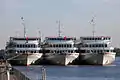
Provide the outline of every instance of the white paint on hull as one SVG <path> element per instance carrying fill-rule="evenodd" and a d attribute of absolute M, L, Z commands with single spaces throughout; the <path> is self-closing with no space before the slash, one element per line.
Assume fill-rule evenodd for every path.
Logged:
<path fill-rule="evenodd" d="M 25 65 L 29 65 L 34 64 L 35 61 L 42 57 L 43 53 L 24 53 L 26 54 L 19 53 L 22 54 L 12 60 L 16 60 L 20 63 L 17 64 Z"/>
<path fill-rule="evenodd" d="M 41 53 L 33 53 L 35 54 L 28 55 L 27 58 L 27 65 L 34 64 L 36 60 L 40 59 L 41 58 L 43 54 Z"/>
<path fill-rule="evenodd" d="M 99 65 L 106 65 L 111 64 L 115 61 L 115 57 L 116 53 L 109 53 L 105 54 L 107 53 L 103 53 L 99 54 L 101 53 L 98 54 L 94 53 L 96 54 L 92 53 L 85 53 L 81 55 L 82 59 L 83 60 L 87 62 L 88 64 Z"/>
<path fill-rule="evenodd" d="M 103 61 L 102 65 L 106 65 L 111 64 L 115 61 L 115 55 L 117 54 L 113 53 L 107 53 L 109 54 L 105 54 L 103 57 Z"/>
<path fill-rule="evenodd" d="M 56 64 L 64 65 L 68 65 L 68 64 L 73 62 L 73 59 L 74 61 L 77 57 L 78 59 L 79 53 L 68 53 L 64 54 L 52 53 L 46 53 L 48 56 L 45 58 L 51 61 Z"/>

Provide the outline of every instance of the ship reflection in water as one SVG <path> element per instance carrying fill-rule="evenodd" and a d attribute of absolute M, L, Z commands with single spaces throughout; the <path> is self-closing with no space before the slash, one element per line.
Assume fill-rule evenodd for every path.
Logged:
<path fill-rule="evenodd" d="M 83 65 L 77 66 L 46 66 L 45 69 L 46 67 L 47 80 L 119 80 L 120 78 L 120 57 L 117 57 L 115 63 L 114 61 L 113 65 L 107 66 L 81 66 Z M 39 65 L 37 66 L 15 66 L 15 68 L 16 68 L 26 75 L 27 76 L 32 80 L 40 80 L 41 78 L 41 66 Z"/>

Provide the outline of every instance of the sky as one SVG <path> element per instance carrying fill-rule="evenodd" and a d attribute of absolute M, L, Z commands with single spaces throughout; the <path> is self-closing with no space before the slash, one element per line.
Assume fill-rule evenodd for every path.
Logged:
<path fill-rule="evenodd" d="M 115 47 L 120 47 L 120 35 L 119 37 L 120 31 L 120 0 L 0 0 L 0 48 L 5 48 L 6 42 L 9 41 L 9 37 L 12 36 L 23 37 L 23 32 L 24 28 L 22 24 L 21 25 L 22 22 L 20 17 L 23 17 L 26 27 L 27 36 L 30 37 L 35 37 L 39 36 L 39 33 L 37 32 L 41 31 L 42 38 L 50 36 L 58 36 L 58 24 L 55 22 L 59 20 L 60 20 L 61 24 L 61 35 L 64 36 L 75 36 L 78 38 L 81 36 L 92 36 L 92 32 L 93 28 L 90 22 L 93 16 L 95 17 L 94 22 L 95 20 L 95 35 L 98 36 L 111 36 L 112 40 L 112 45 Z"/>

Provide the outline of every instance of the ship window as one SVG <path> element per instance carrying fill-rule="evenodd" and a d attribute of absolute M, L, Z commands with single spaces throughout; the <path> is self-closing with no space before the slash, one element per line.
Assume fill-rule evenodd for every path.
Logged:
<path fill-rule="evenodd" d="M 107 47 L 107 44 L 105 44 L 105 47 Z"/>
<path fill-rule="evenodd" d="M 68 50 L 68 53 L 70 53 L 70 50 Z"/>
<path fill-rule="evenodd" d="M 28 48 L 30 48 L 30 45 L 28 45 Z"/>
<path fill-rule="evenodd" d="M 92 46 L 93 47 L 95 47 L 94 43 Z"/>
<path fill-rule="evenodd" d="M 19 47 L 19 45 L 17 44 L 18 49 Z"/>
<path fill-rule="evenodd" d="M 34 49 L 36 47 L 34 43 L 33 47 L 34 45 Z"/>
<path fill-rule="evenodd" d="M 67 47 L 66 43 L 64 46 Z"/>
<path fill-rule="evenodd" d="M 80 53 L 85 53 L 85 50 L 80 50 Z"/>
<path fill-rule="evenodd" d="M 97 53 L 99 53 L 99 50 L 97 50 Z"/>
<path fill-rule="evenodd" d="M 58 47 L 58 44 L 56 44 L 56 47 Z"/>
<path fill-rule="evenodd" d="M 101 47 L 101 44 L 98 44 L 98 47 Z"/>
<path fill-rule="evenodd" d="M 106 51 L 109 52 L 109 50 Z"/>
<path fill-rule="evenodd" d="M 91 47 L 91 43 L 89 46 Z"/>
<path fill-rule="evenodd" d="M 89 53 L 89 50 L 86 50 L 86 53 Z"/>
<path fill-rule="evenodd" d="M 59 47 L 61 47 L 61 44 L 59 44 Z"/>
<path fill-rule="evenodd" d="M 100 38 L 97 39 L 100 40 Z"/>
<path fill-rule="evenodd" d="M 33 51 L 30 52 L 33 53 Z"/>
<path fill-rule="evenodd" d="M 27 45 L 24 46 L 27 47 Z"/>
<path fill-rule="evenodd" d="M 25 51 L 22 52 L 25 53 Z"/>
<path fill-rule="evenodd" d="M 23 53 L 22 49 L 20 52 L 21 53 Z"/>
<path fill-rule="evenodd" d="M 95 40 L 98 40 L 98 38 L 95 38 Z"/>
<path fill-rule="evenodd" d="M 98 47 L 97 43 L 96 46 L 97 47 Z"/>

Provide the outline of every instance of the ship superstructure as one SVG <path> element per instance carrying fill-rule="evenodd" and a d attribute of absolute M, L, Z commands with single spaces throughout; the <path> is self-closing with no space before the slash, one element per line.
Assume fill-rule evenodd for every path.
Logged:
<path fill-rule="evenodd" d="M 79 44 L 80 56 L 81 60 L 85 61 L 89 64 L 100 65 L 107 65 L 113 63 L 113 62 L 115 59 L 116 52 L 115 54 L 114 49 L 111 45 L 111 37 L 105 36 L 90 36 L 88 37 L 80 37 L 80 39 L 81 43 Z"/>
<path fill-rule="evenodd" d="M 12 64 L 28 65 L 33 64 L 34 64 L 34 62 L 40 58 L 41 58 L 42 54 L 41 42 L 41 38 L 37 37 L 38 38 L 28 37 L 10 37 L 9 43 L 8 41 L 6 47 L 7 56 L 10 58 L 11 58 L 11 62 L 16 62 Z"/>
<path fill-rule="evenodd" d="M 74 41 L 77 39 L 74 37 L 46 37 L 45 40 L 45 44 L 48 46 L 44 47 L 46 48 L 44 49 L 48 51 L 45 53 L 47 61 L 48 60 L 49 60 L 55 64 L 64 65 L 68 65 L 68 64 L 73 62 L 73 60 L 75 60 L 79 55 L 79 53 L 76 53 L 77 48 L 74 46 Z"/>

